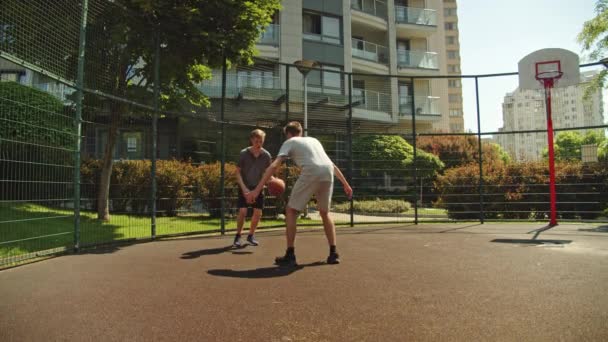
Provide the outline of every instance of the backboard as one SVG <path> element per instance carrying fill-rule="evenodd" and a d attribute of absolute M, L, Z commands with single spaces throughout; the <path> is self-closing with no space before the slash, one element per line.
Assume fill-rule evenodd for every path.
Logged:
<path fill-rule="evenodd" d="M 543 82 L 538 79 L 550 77 L 555 78 L 554 87 L 565 87 L 580 83 L 579 58 L 577 54 L 565 49 L 553 48 L 548 48 L 535 51 L 529 54 L 519 61 L 518 65 L 519 77 L 519 85 L 521 89 L 544 89 Z"/>

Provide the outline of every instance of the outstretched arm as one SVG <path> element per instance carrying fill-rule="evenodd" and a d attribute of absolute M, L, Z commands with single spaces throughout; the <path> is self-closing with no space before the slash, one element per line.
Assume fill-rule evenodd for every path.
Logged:
<path fill-rule="evenodd" d="M 334 172 L 335 176 L 339 179 L 343 186 L 345 194 L 346 194 L 349 199 L 352 197 L 353 190 L 339 168 L 334 164 Z"/>
<path fill-rule="evenodd" d="M 247 194 L 248 201 L 250 196 L 253 199 L 257 198 L 257 197 L 261 192 L 264 186 L 284 160 L 285 160 L 285 156 L 280 156 L 275 159 L 265 171 L 261 179 L 256 188 L 251 191 Z"/>

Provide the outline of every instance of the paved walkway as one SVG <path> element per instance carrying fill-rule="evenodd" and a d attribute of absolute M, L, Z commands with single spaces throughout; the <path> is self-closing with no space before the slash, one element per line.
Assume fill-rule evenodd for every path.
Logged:
<path fill-rule="evenodd" d="M 541 225 L 521 224 L 489 224 L 483 225 L 431 224 L 419 225 L 401 224 L 359 228 L 341 228 L 338 245 L 344 261 L 339 265 L 325 265 L 323 261 L 327 253 L 324 235 L 319 230 L 302 232 L 297 241 L 298 269 L 280 269 L 272 266 L 272 258 L 284 250 L 282 231 L 259 233 L 260 246 L 230 249 L 231 237 L 200 237 L 160 241 L 92 251 L 85 254 L 64 256 L 0 272 L 0 341 L 282 341 L 486 341 L 490 340 L 535 341 L 608 341 L 608 226 L 562 225 L 539 236 L 546 243 L 529 243 L 532 235 L 526 233 Z"/>

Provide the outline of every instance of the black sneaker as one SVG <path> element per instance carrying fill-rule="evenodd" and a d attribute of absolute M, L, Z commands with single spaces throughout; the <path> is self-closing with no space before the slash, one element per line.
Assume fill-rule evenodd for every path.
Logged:
<path fill-rule="evenodd" d="M 236 235 L 234 239 L 233 246 L 237 248 L 243 247 L 242 246 L 242 245 L 240 237 L 241 237 L 240 235 Z"/>
<path fill-rule="evenodd" d="M 287 254 L 284 256 L 275 258 L 275 264 L 279 266 L 286 267 L 294 267 L 298 266 L 297 264 L 295 255 L 287 255 Z"/>
<path fill-rule="evenodd" d="M 259 244 L 257 240 L 255 239 L 253 235 L 248 235 L 247 240 L 248 243 L 254 246 L 258 246 Z"/>
<path fill-rule="evenodd" d="M 327 264 L 338 264 L 340 263 L 339 254 L 337 253 L 332 253 L 328 256 L 327 260 Z"/>

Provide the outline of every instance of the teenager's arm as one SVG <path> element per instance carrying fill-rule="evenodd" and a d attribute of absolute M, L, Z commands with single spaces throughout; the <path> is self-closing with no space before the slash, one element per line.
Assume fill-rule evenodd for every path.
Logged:
<path fill-rule="evenodd" d="M 237 182 L 243 194 L 249 193 L 250 189 L 248 189 L 244 183 L 244 182 L 241 175 L 241 170 L 238 166 L 237 168 L 237 172 L 236 174 Z"/>
<path fill-rule="evenodd" d="M 350 199 L 352 196 L 353 191 L 351 187 L 339 168 L 334 164 L 334 173 L 335 175 L 340 181 L 343 185 L 344 191 L 348 198 Z"/>
<path fill-rule="evenodd" d="M 249 192 L 248 196 L 251 196 L 254 200 L 259 195 L 267 181 L 271 178 L 275 171 L 281 164 L 285 159 L 287 157 L 280 156 L 275 159 L 265 171 L 261 179 L 256 188 Z"/>

